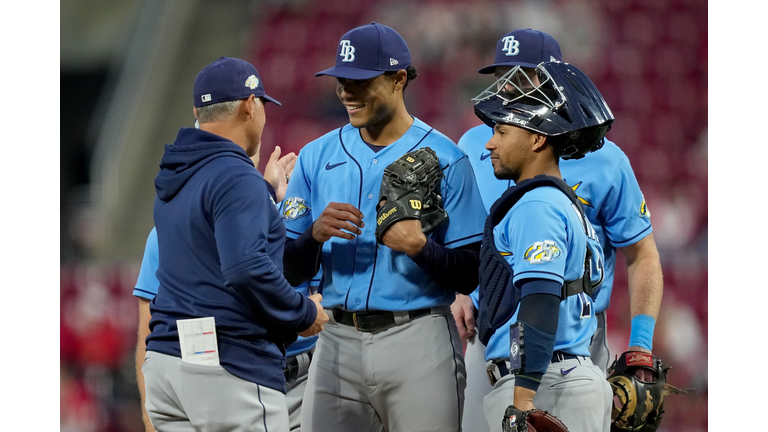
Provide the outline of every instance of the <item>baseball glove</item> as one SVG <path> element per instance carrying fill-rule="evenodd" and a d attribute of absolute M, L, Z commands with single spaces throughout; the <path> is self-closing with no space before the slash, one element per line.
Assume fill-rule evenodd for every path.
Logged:
<path fill-rule="evenodd" d="M 502 430 L 505 432 L 567 432 L 568 429 L 563 422 L 553 415 L 546 411 L 535 409 L 527 411 L 522 411 L 518 409 L 513 405 L 507 406 L 502 424 Z"/>
<path fill-rule="evenodd" d="M 419 219 L 422 224 L 422 233 L 429 234 L 448 219 L 447 212 L 443 209 L 442 198 L 440 194 L 440 182 L 443 176 L 436 153 L 428 146 L 405 154 L 385 168 L 381 185 L 379 200 L 377 207 L 377 221 L 376 236 L 378 243 L 383 244 L 382 239 L 387 230 L 394 224 L 402 220 L 411 219 Z"/>
<path fill-rule="evenodd" d="M 612 418 L 611 431 L 629 431 L 652 432 L 657 430 L 664 412 L 663 408 L 665 395 L 676 394 L 687 393 L 696 389 L 687 389 L 681 390 L 671 385 L 666 382 L 666 374 L 670 367 L 664 368 L 660 359 L 652 354 L 636 351 L 628 351 L 619 356 L 608 369 L 608 379 L 614 394 L 614 401 L 612 409 Z"/>

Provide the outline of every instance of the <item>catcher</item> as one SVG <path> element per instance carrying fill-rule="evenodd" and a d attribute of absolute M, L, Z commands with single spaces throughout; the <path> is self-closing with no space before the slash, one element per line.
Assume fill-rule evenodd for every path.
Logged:
<path fill-rule="evenodd" d="M 540 63 L 531 77 L 517 65 L 476 98 L 475 114 L 495 132 L 484 148 L 489 151 L 495 177 L 515 182 L 491 207 L 485 226 L 481 252 L 478 329 L 479 339 L 486 347 L 489 382 L 495 387 L 484 399 L 483 406 L 487 421 L 492 431 L 573 431 L 580 432 L 609 431 L 611 391 L 603 371 L 590 360 L 589 344 L 597 326 L 593 304 L 603 278 L 603 250 L 578 198 L 560 176 L 559 158 L 579 158 L 599 148 L 615 117 L 592 82 L 578 69 L 564 62 Z"/>

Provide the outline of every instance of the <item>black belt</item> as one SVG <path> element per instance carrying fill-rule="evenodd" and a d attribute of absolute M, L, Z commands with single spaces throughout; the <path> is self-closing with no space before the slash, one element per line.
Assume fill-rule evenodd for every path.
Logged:
<path fill-rule="evenodd" d="M 390 311 L 378 311 L 350 312 L 335 308 L 331 311 L 336 322 L 344 325 L 353 326 L 358 330 L 364 332 L 372 332 L 388 328 L 393 327 L 397 324 L 394 313 Z M 408 317 L 412 320 L 432 313 L 432 309 L 427 308 L 408 311 Z"/>
<path fill-rule="evenodd" d="M 552 356 L 551 363 L 555 363 L 560 362 L 565 360 L 574 359 L 580 356 L 575 355 L 566 353 L 559 351 L 555 351 Z"/>
<path fill-rule="evenodd" d="M 286 360 L 286 365 L 283 370 L 286 382 L 289 383 L 295 381 L 299 377 L 301 370 L 298 359 L 298 357 L 305 353 L 302 353 L 295 356 L 287 357 Z M 308 354 L 310 364 L 312 359 L 313 354 L 313 350 L 305 352 Z"/>
<path fill-rule="evenodd" d="M 493 372 L 490 367 L 487 371 L 487 375 L 490 383 L 493 387 L 502 377 L 509 375 L 511 373 L 504 360 L 494 360 L 493 363 L 498 371 L 498 375 Z M 574 359 L 581 356 L 566 353 L 559 351 L 554 351 L 550 363 L 555 363 L 570 359 Z"/>

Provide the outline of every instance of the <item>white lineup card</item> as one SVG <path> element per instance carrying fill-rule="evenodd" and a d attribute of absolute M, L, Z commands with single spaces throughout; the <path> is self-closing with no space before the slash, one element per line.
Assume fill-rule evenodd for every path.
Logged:
<path fill-rule="evenodd" d="M 185 362 L 202 365 L 219 365 L 219 355 L 217 345 L 215 322 L 213 317 L 207 317 L 205 318 L 200 318 L 181 320 L 176 321 L 178 330 L 182 359 Z"/>

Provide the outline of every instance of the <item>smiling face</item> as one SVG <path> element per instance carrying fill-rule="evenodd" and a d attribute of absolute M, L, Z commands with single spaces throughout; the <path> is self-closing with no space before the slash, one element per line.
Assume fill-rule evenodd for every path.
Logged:
<path fill-rule="evenodd" d="M 494 175 L 499 179 L 511 179 L 517 183 L 524 169 L 535 157 L 534 146 L 536 141 L 542 137 L 525 129 L 507 124 L 497 123 L 494 127 L 494 134 L 490 140 L 486 143 L 485 148 L 490 151 L 491 160 L 494 170 Z"/>
<path fill-rule="evenodd" d="M 342 78 L 337 78 L 336 92 L 347 111 L 352 126 L 356 128 L 382 127 L 392 119 L 398 98 L 402 98 L 402 85 L 398 86 L 398 82 L 394 75 L 384 74 L 374 78 L 363 80 L 354 80 Z"/>

